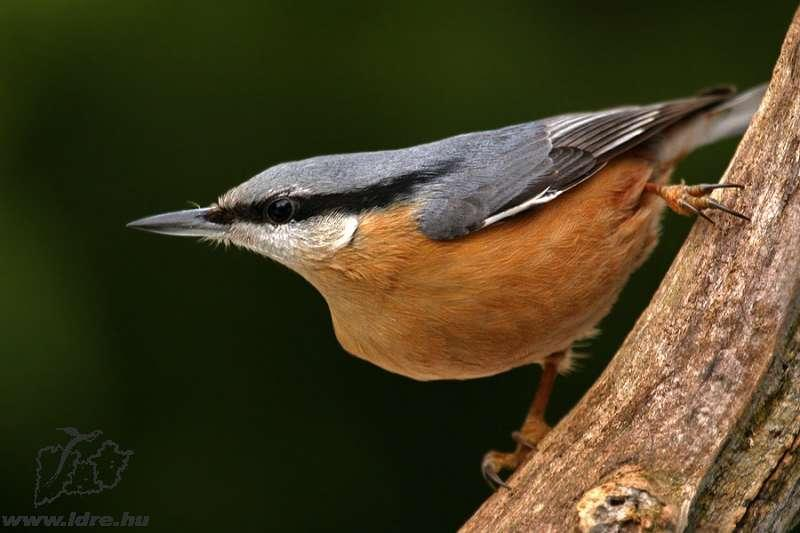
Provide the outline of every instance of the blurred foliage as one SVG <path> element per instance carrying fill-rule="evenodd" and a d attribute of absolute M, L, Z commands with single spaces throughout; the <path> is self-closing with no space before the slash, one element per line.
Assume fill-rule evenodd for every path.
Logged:
<path fill-rule="evenodd" d="M 563 112 L 682 96 L 721 82 L 747 87 L 768 78 L 796 2 L 579 2 L 337 2 L 6 0 L 0 3 L 0 218 L 6 244 L 0 268 L 0 327 L 3 362 L 0 462 L 4 475 L 1 513 L 31 513 L 36 449 L 66 440 L 56 427 L 95 429 L 135 453 L 119 487 L 96 496 L 66 497 L 36 512 L 149 513 L 151 530 L 336 530 L 439 531 L 456 529 L 489 493 L 478 472 L 479 457 L 490 447 L 511 447 L 509 433 L 523 419 L 539 369 L 530 368 L 471 382 L 418 383 L 385 372 L 344 354 L 335 341 L 323 300 L 295 274 L 249 254 L 127 231 L 125 221 L 196 201 L 203 204 L 268 165 L 317 154 L 400 147 L 466 131 L 492 128 Z M 660 248 L 632 281 L 597 338 L 586 344 L 582 369 L 558 381 L 550 415 L 555 422 L 595 380 L 647 302 L 693 221 L 668 215 Z M 688 181 L 717 180 L 737 143 L 729 141 L 692 156 L 677 174 Z"/>

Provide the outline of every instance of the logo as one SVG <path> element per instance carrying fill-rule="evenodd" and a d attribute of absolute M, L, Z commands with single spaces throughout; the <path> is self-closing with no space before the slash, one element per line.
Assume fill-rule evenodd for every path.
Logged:
<path fill-rule="evenodd" d="M 89 433 L 81 433 L 74 427 L 56 428 L 69 438 L 66 443 L 47 446 L 38 450 L 36 457 L 36 467 L 34 493 L 34 506 L 38 507 L 50 503 L 63 496 L 74 495 L 90 495 L 113 489 L 119 483 L 131 457 L 135 452 L 120 447 L 117 443 L 111 440 L 100 440 L 103 431 L 95 430 Z"/>

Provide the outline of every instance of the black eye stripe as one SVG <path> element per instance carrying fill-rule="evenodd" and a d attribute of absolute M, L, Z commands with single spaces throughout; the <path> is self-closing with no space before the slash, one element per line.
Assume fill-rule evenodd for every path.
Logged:
<path fill-rule="evenodd" d="M 257 223 L 282 223 L 271 219 L 267 211 L 271 204 L 281 199 L 292 200 L 294 209 L 290 221 L 300 221 L 334 211 L 349 213 L 357 213 L 369 209 L 386 207 L 409 197 L 417 185 L 428 182 L 455 165 L 457 161 L 449 162 L 440 169 L 423 170 L 401 175 L 381 183 L 344 193 L 310 194 L 282 194 L 252 203 L 242 203 L 231 206 L 219 207 L 207 215 L 209 221 L 224 224 L 229 224 L 237 221 L 247 221 Z"/>
<path fill-rule="evenodd" d="M 253 203 L 243 203 L 230 206 L 218 207 L 209 213 L 206 217 L 209 221 L 221 224 L 230 224 L 236 221 L 244 221 L 256 223 L 263 223 L 282 224 L 298 218 L 299 207 L 303 202 L 301 198 L 286 196 L 279 196 Z M 275 209 L 281 209 L 275 204 L 282 201 L 291 202 L 291 213 L 283 218 Z"/>

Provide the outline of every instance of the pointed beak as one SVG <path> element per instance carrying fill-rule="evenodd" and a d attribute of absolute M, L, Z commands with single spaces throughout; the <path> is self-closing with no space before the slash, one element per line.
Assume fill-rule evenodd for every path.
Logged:
<path fill-rule="evenodd" d="M 207 237 L 211 238 L 223 236 L 228 226 L 212 222 L 208 219 L 208 215 L 212 212 L 213 208 L 198 208 L 160 214 L 136 220 L 128 223 L 127 227 L 144 231 L 168 235 L 194 237 Z"/>

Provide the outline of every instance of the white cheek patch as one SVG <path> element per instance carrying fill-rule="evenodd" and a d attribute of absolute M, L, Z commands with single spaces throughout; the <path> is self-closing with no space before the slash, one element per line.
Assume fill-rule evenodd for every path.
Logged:
<path fill-rule="evenodd" d="M 343 217 L 342 230 L 341 235 L 331 245 L 331 251 L 336 251 L 348 245 L 352 240 L 359 225 L 359 221 L 357 215 L 347 215 Z"/>
<path fill-rule="evenodd" d="M 350 244 L 359 226 L 358 215 L 338 213 L 327 217 L 311 219 L 278 226 L 272 226 L 260 224 L 238 223 L 230 236 L 231 242 L 296 269 L 306 264 L 325 260 L 338 250 Z"/>

